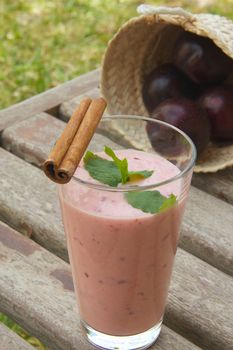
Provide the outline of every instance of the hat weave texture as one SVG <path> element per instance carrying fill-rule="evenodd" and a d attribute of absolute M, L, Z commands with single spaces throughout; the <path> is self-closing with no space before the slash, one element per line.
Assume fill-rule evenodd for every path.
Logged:
<path fill-rule="evenodd" d="M 185 30 L 199 35 L 208 37 L 227 55 L 233 59 L 233 21 L 219 15 L 207 14 L 193 14 L 182 9 L 174 9 L 165 7 L 159 8 L 155 8 L 150 5 L 145 14 L 131 19 L 123 25 L 109 43 L 103 60 L 101 83 L 101 91 L 108 104 L 108 112 L 111 114 L 122 114 L 148 116 L 148 112 L 145 107 L 142 98 L 142 86 L 145 78 L 153 69 L 162 64 L 173 62 L 173 54 L 176 41 L 180 34 Z M 196 172 L 213 172 L 233 165 L 233 141 L 230 145 L 222 144 L 210 143 L 198 160 L 195 169 Z M 233 84 L 233 74 L 228 78 L 227 82 Z M 124 131 L 119 129 L 119 133 Z"/>

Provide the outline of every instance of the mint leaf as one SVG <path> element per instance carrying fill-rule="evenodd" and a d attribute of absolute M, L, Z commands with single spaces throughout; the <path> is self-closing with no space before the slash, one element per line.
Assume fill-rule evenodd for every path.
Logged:
<path fill-rule="evenodd" d="M 85 164 L 91 159 L 96 159 L 97 157 L 93 152 L 89 151 L 87 151 L 83 159 Z"/>
<path fill-rule="evenodd" d="M 168 198 L 164 197 L 167 199 L 163 202 L 162 206 L 161 206 L 159 211 L 161 212 L 166 210 L 167 209 L 168 209 L 173 206 L 174 206 L 177 200 L 177 197 L 173 194 L 171 194 Z"/>
<path fill-rule="evenodd" d="M 122 160 L 117 157 L 113 150 L 109 147 L 105 146 L 105 148 L 104 150 L 106 154 L 110 156 L 113 160 L 115 164 L 119 170 L 120 171 L 122 180 L 121 179 L 122 184 L 125 184 L 128 180 L 128 162 L 126 158 L 125 158 Z"/>
<path fill-rule="evenodd" d="M 128 162 L 126 158 L 125 158 L 122 160 L 117 157 L 113 150 L 109 147 L 105 146 L 105 153 L 111 157 L 115 163 L 121 173 L 122 179 L 122 183 L 124 184 L 129 181 L 135 181 L 150 177 L 153 173 L 153 171 L 144 170 L 142 171 L 128 171 Z"/>
<path fill-rule="evenodd" d="M 85 169 L 88 171 L 91 176 L 91 177 L 100 182 L 108 185 L 113 187 L 117 187 L 117 186 L 121 181 L 121 174 L 119 170 L 113 161 L 110 161 L 102 158 L 96 155 L 89 151 L 85 153 L 84 161 Z"/>
<path fill-rule="evenodd" d="M 125 194 L 125 199 L 126 197 L 127 202 L 135 208 L 139 209 L 146 213 L 149 213 L 154 214 L 165 210 L 169 208 L 175 204 L 176 202 L 176 196 L 172 194 L 167 198 L 157 191 L 142 191 L 138 192 L 134 191 L 136 192 L 129 192 Z"/>
<path fill-rule="evenodd" d="M 153 173 L 153 171 L 149 171 L 145 170 L 143 171 L 131 171 L 127 174 L 129 174 L 129 181 L 135 181 L 143 179 L 150 177 Z"/>
<path fill-rule="evenodd" d="M 130 181 L 140 180 L 148 177 L 152 175 L 153 171 L 144 170 L 142 171 L 134 171 L 128 172 L 128 162 L 126 158 L 122 160 L 117 157 L 113 150 L 109 147 L 105 146 L 105 153 L 113 159 L 113 161 L 107 160 L 102 158 L 90 151 L 87 151 L 83 159 L 84 161 L 85 169 L 90 173 L 91 177 L 102 183 L 106 184 L 110 186 L 115 187 L 120 183 L 124 184 Z"/>

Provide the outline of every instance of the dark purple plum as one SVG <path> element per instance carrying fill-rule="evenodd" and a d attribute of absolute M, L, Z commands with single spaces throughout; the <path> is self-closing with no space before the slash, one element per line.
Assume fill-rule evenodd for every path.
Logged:
<path fill-rule="evenodd" d="M 222 85 L 207 89 L 205 93 L 200 97 L 199 102 L 199 106 L 202 108 L 209 119 L 212 129 L 212 138 L 216 140 L 229 140 L 233 139 L 233 86 L 226 85 Z"/>
<path fill-rule="evenodd" d="M 200 36 L 189 32 L 184 32 L 178 39 L 175 46 L 174 57 L 174 61 L 175 65 L 187 75 L 190 79 L 196 83 L 202 84 L 219 83 L 226 79 L 233 70 L 233 60 L 229 57 L 218 47 L 209 38 Z"/>
<path fill-rule="evenodd" d="M 159 105 L 158 104 L 167 99 L 172 98 L 185 97 L 190 98 L 194 98 L 198 95 L 198 90 L 197 86 L 172 64 L 164 64 L 154 69 L 146 78 L 143 85 L 142 93 L 143 99 L 145 106 L 150 113 L 155 108 Z"/>
<path fill-rule="evenodd" d="M 210 124 L 207 118 L 198 106 L 192 101 L 184 98 L 178 99 L 170 99 L 163 102 L 154 110 L 151 117 L 168 123 L 178 128 L 187 134 L 191 138 L 195 145 L 198 153 L 199 154 L 204 150 L 208 143 L 210 139 Z M 163 138 L 163 134 L 158 127 L 156 131 L 156 126 L 153 126 L 152 123 L 148 123 L 147 130 L 149 136 L 153 146 L 153 142 L 157 142 L 155 138 L 160 138 L 161 142 Z M 164 144 L 168 141 L 165 139 Z"/>

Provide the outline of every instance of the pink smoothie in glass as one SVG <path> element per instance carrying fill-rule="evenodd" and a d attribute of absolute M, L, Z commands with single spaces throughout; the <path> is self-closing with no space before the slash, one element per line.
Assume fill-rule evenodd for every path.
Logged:
<path fill-rule="evenodd" d="M 122 192 L 110 192 L 91 188 L 73 180 L 68 184 L 60 187 L 60 197 L 71 265 L 81 318 L 90 326 L 96 330 L 111 335 L 133 335 L 146 331 L 161 321 L 163 316 L 174 258 L 176 251 L 180 225 L 184 207 L 185 194 L 182 201 L 178 200 L 178 204 L 163 212 L 151 215 L 135 208 L 128 204 Z M 115 151 L 119 158 L 127 158 L 130 171 L 139 170 L 154 170 L 153 176 L 136 183 L 140 185 L 154 184 L 175 176 L 180 172 L 177 167 L 163 158 L 157 155 L 134 150 Z M 159 190 L 163 195 L 168 196 L 172 193 L 179 197 L 181 193 L 181 180 L 177 180 L 154 190 Z M 81 164 L 75 173 L 78 178 L 96 183 Z"/>

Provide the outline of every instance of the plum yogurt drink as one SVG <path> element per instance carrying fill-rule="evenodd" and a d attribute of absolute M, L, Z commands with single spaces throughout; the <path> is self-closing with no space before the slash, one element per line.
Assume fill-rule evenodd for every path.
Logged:
<path fill-rule="evenodd" d="M 125 200 L 124 193 L 111 191 L 102 191 L 73 180 L 68 184 L 63 186 L 59 189 L 64 225 L 67 237 L 69 254 L 80 313 L 83 321 L 97 331 L 110 335 L 125 336 L 137 334 L 146 331 L 161 321 L 163 316 L 173 264 L 176 251 L 180 225 L 187 193 L 182 194 L 182 199 L 170 208 L 160 213 L 154 214 L 146 213 L 132 206 Z M 130 170 L 140 170 L 144 169 L 155 170 L 149 178 L 140 181 L 140 186 L 153 184 L 176 176 L 180 171 L 176 166 L 160 156 L 140 151 L 129 149 L 115 152 L 119 158 L 127 157 Z M 168 196 L 172 193 L 178 197 L 181 193 L 181 179 L 164 185 L 158 189 L 164 196 Z M 95 183 L 81 163 L 76 172 L 76 176 L 80 179 Z"/>

